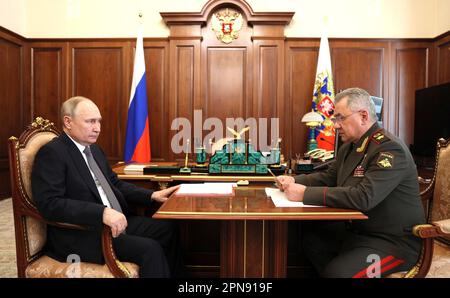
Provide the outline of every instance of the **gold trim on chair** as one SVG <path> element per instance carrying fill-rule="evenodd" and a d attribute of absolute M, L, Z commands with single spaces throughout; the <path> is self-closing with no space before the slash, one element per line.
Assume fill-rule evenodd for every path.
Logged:
<path fill-rule="evenodd" d="M 426 229 L 433 228 L 434 226 L 430 224 L 422 224 L 414 226 L 412 231 L 413 235 L 418 236 L 416 237 L 421 237 L 421 233 L 420 235 L 421 230 Z"/>
<path fill-rule="evenodd" d="M 36 117 L 34 121 L 31 124 L 32 127 L 36 128 L 40 128 L 46 130 L 50 128 L 50 127 L 54 127 L 54 123 L 49 121 L 50 120 L 45 119 L 41 117 Z"/>

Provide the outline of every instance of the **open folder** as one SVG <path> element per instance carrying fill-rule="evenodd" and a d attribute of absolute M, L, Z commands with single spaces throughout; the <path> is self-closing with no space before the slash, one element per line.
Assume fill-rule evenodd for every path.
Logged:
<path fill-rule="evenodd" d="M 324 206 L 308 205 L 303 204 L 303 202 L 299 202 L 289 201 L 284 192 L 281 191 L 277 188 L 265 188 L 266 195 L 271 198 L 273 202 L 276 207 L 322 207 Z"/>
<path fill-rule="evenodd" d="M 180 188 L 176 192 L 177 195 L 215 195 L 233 195 L 233 189 L 236 185 L 236 183 L 193 183 L 191 184 L 181 184 Z"/>

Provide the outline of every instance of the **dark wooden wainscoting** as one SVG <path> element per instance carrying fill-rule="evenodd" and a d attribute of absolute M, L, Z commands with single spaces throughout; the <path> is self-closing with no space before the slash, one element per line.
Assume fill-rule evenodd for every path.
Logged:
<path fill-rule="evenodd" d="M 0 198 L 11 196 L 8 156 L 8 138 L 13 135 L 18 136 L 25 126 L 29 118 L 30 109 L 28 85 L 29 79 L 29 47 L 26 39 L 0 27 L 0 120 L 1 118 L 0 133 Z"/>

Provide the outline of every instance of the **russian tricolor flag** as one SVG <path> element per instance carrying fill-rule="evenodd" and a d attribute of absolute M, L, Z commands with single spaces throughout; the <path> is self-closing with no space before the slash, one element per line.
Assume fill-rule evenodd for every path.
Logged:
<path fill-rule="evenodd" d="M 149 162 L 151 157 L 148 112 L 147 99 L 146 84 L 145 65 L 143 45 L 143 35 L 142 28 L 140 28 L 138 34 L 136 45 L 136 50 L 134 62 L 134 67 L 131 92 L 128 112 L 124 158 L 125 162 L 135 161 L 136 162 Z"/>

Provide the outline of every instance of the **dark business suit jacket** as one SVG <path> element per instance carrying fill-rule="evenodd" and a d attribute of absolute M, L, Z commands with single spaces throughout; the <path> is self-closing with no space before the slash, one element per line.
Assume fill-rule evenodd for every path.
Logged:
<path fill-rule="evenodd" d="M 64 229 L 49 225 L 47 231 L 46 253 L 50 256 L 61 261 L 66 261 L 67 255 L 76 254 L 81 257 L 81 261 L 88 262 L 103 263 L 101 244 L 101 235 L 104 206 L 99 195 L 97 188 L 82 154 L 73 142 L 66 134 L 62 133 L 59 137 L 55 138 L 39 150 L 35 158 L 32 174 L 32 193 L 38 209 L 47 220 L 88 226 L 89 230 L 85 231 Z M 131 214 L 127 202 L 148 205 L 152 203 L 150 198 L 152 191 L 137 187 L 132 184 L 121 181 L 112 170 L 101 148 L 95 144 L 90 146 L 94 158 L 110 184 L 126 216 Z"/>
<path fill-rule="evenodd" d="M 401 140 L 374 124 L 361 138 L 355 145 L 347 143 L 340 148 L 336 160 L 330 168 L 325 172 L 296 176 L 295 181 L 307 186 L 304 196 L 304 204 L 321 205 L 338 208 L 346 208 L 360 210 L 368 216 L 368 220 L 357 220 L 348 223 L 348 229 L 354 232 L 355 236 L 354 240 L 350 239 L 348 246 L 359 246 L 374 247 L 392 253 L 405 256 L 409 256 L 413 259 L 417 256 L 420 249 L 420 240 L 411 234 L 412 226 L 425 222 L 424 212 L 420 197 L 416 166 L 408 149 Z"/>

